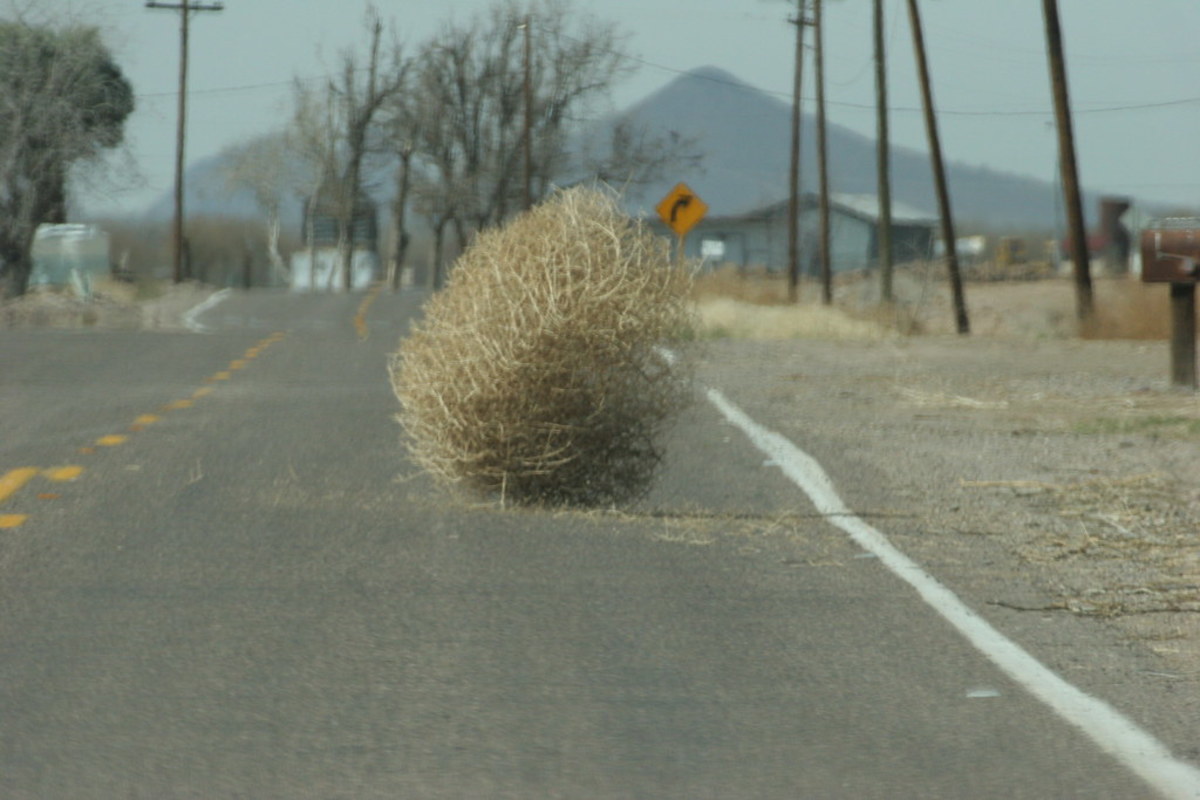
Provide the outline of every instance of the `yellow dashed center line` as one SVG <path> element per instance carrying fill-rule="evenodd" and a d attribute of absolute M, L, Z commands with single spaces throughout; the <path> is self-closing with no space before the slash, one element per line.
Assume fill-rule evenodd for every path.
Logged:
<path fill-rule="evenodd" d="M 13 469 L 0 475 L 0 502 L 5 501 L 37 476 L 56 482 L 67 482 L 77 480 L 85 471 L 85 467 L 77 465 L 65 465 L 53 468 L 25 467 Z M 247 349 L 243 358 L 231 360 L 228 370 L 220 371 L 205 379 L 206 383 L 231 380 L 233 372 L 246 368 L 249 360 L 258 356 L 265 348 L 286 338 L 286 332 L 276 331 L 255 345 Z M 96 453 L 98 447 L 114 447 L 125 443 L 130 437 L 122 434 L 109 434 L 96 439 L 93 445 L 80 447 L 78 453 L 88 455 Z M 142 414 L 135 418 L 129 428 L 130 432 L 138 432 L 162 419 L 158 414 Z M 28 519 L 28 514 L 0 514 L 0 529 L 9 529 L 19 527 Z M 185 410 L 193 405 L 193 399 L 178 399 L 161 407 L 163 411 Z M 201 386 L 192 393 L 191 398 L 201 398 L 213 392 L 213 386 Z M 42 492 L 37 495 L 38 499 L 49 500 L 58 499 L 61 495 L 51 492 Z"/>
<path fill-rule="evenodd" d="M 77 465 L 68 465 L 43 471 L 42 475 L 50 480 L 58 482 L 63 482 L 76 480 L 85 471 L 84 467 Z"/>
<path fill-rule="evenodd" d="M 40 473 L 39 467 L 25 467 L 11 470 L 0 477 L 0 503 L 19 490 L 30 480 Z"/>
<path fill-rule="evenodd" d="M 20 489 L 33 478 L 39 474 L 40 470 L 35 467 L 25 467 L 11 470 L 0 476 L 0 503 Z M 20 514 L 0 514 L 0 529 L 11 529 L 19 526 L 26 521 L 28 515 Z"/>
<path fill-rule="evenodd" d="M 366 324 L 366 315 L 371 305 L 378 296 L 383 287 L 383 283 L 377 283 L 371 289 L 361 303 L 354 319 L 354 325 L 358 336 L 360 340 L 364 340 L 368 338 L 369 333 Z"/>

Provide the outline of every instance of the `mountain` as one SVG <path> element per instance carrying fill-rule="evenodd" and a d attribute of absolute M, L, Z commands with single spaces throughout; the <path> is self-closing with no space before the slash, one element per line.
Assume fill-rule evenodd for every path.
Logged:
<path fill-rule="evenodd" d="M 619 115 L 654 132 L 675 132 L 697 140 L 697 149 L 705 154 L 702 173 L 660 181 L 640 193 L 639 200 L 651 206 L 679 180 L 684 180 L 709 204 L 711 215 L 735 214 L 787 198 L 790 155 L 791 104 L 754 88 L 729 73 L 713 67 L 704 67 L 683 75 Z M 956 219 L 969 223 L 985 223 L 999 228 L 1050 227 L 1054 218 L 1054 187 L 1052 183 L 948 161 L 947 178 Z M 826 125 L 831 191 L 852 194 L 876 194 L 876 141 L 836 124 Z M 937 207 L 928 154 L 894 146 L 891 153 L 892 192 L 894 200 L 935 214 Z M 803 115 L 801 177 L 806 192 L 815 190 L 817 170 L 815 116 Z"/>
<path fill-rule="evenodd" d="M 791 122 L 790 105 L 715 67 L 703 67 L 676 78 L 661 89 L 582 134 L 581 142 L 601 142 L 614 124 L 622 119 L 651 133 L 675 134 L 694 141 L 703 158 L 701 169 L 672 175 L 628 194 L 627 205 L 632 213 L 652 214 L 654 205 L 679 181 L 686 181 L 709 205 L 711 215 L 734 215 L 787 198 Z M 951 197 L 960 230 L 982 224 L 994 229 L 1048 229 L 1055 217 L 1055 188 L 1053 183 L 951 161 L 946 164 Z M 831 191 L 850 194 L 876 194 L 875 140 L 831 123 L 827 128 Z M 188 170 L 186 203 L 189 215 L 216 214 L 253 215 L 257 213 L 250 195 L 229 195 L 222 189 L 219 155 L 193 163 Z M 937 208 L 927 153 L 894 146 L 891 159 L 894 200 L 934 215 Z M 802 139 L 802 181 L 807 192 L 816 185 L 815 118 L 804 115 Z M 392 199 L 390 167 L 376 175 L 372 192 L 383 208 Z M 168 192 L 146 210 L 149 219 L 169 219 L 174 205 Z M 289 202 L 284 209 L 285 225 L 300 220 L 299 202 Z M 1085 196 L 1085 210 L 1090 216 L 1096 203 Z"/>
<path fill-rule="evenodd" d="M 246 190 L 230 192 L 226 187 L 223 166 L 225 155 L 219 154 L 199 159 L 190 163 L 185 171 L 185 212 L 188 217 L 199 216 L 250 218 L 262 215 L 252 193 Z M 155 199 L 145 210 L 144 217 L 147 221 L 161 222 L 170 220 L 174 212 L 174 190 L 168 190 Z M 285 202 L 282 213 L 285 225 L 300 226 L 302 218 L 301 204 L 298 199 L 289 197 Z"/>

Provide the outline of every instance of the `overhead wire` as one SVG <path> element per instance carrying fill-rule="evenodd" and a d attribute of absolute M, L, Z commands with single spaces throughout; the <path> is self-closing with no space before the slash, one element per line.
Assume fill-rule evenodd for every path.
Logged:
<path fill-rule="evenodd" d="M 755 88 L 738 80 L 727 80 L 715 75 L 695 74 L 694 70 L 679 69 L 627 53 L 616 52 L 624 59 L 658 71 L 729 86 L 742 91 L 753 91 L 791 101 L 791 92 Z M 1076 102 L 1071 114 L 1084 115 L 1156 110 L 1195 104 L 1200 104 L 1200 96 L 1167 100 L 1083 108 Z M 287 80 L 189 90 L 190 95 L 213 95 L 238 93 L 294 86 L 297 82 L 310 83 L 327 80 L 327 76 L 307 76 Z M 937 115 L 951 117 L 1016 117 L 1045 116 L 1053 113 L 1053 109 L 1048 106 L 1040 109 L 993 109 L 983 110 L 938 108 Z M 875 111 L 875 104 L 827 100 L 828 106 Z M 177 91 L 137 93 L 135 99 L 151 99 L 177 96 Z M 923 108 L 912 106 L 889 106 L 889 113 L 923 113 Z M 893 24 L 889 25 L 889 40 L 897 33 L 892 14 Z M 842 85 L 848 85 L 857 81 L 857 77 Z M 564 33 L 564 38 L 575 38 Z"/>

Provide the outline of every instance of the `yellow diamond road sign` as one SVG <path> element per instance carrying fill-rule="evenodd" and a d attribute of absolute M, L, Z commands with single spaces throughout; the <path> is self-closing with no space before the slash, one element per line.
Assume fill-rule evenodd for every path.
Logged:
<path fill-rule="evenodd" d="M 656 207 L 660 217 L 677 235 L 683 236 L 702 219 L 708 210 L 708 206 L 684 183 L 679 183 L 670 191 Z"/>

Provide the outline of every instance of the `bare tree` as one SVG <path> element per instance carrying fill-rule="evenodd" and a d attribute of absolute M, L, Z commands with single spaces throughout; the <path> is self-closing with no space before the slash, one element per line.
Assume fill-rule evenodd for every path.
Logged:
<path fill-rule="evenodd" d="M 396 160 L 395 176 L 396 192 L 392 207 L 392 241 L 387 263 L 387 282 L 393 292 L 399 288 L 410 239 L 408 231 L 407 216 L 414 180 L 414 160 L 417 155 L 423 128 L 435 111 L 426 104 L 421 103 L 413 85 L 411 64 L 401 58 L 393 60 L 400 63 L 400 86 L 388 99 L 381 110 L 382 141 L 380 150 L 393 156 Z"/>
<path fill-rule="evenodd" d="M 405 83 L 407 71 L 401 48 L 394 42 L 385 48 L 383 23 L 375 6 L 369 6 L 365 26 L 368 38 L 365 55 L 350 47 L 341 53 L 338 72 L 322 84 L 315 86 L 296 80 L 292 120 L 287 134 L 290 150 L 302 165 L 300 191 L 306 202 L 307 239 L 312 243 L 314 217 L 320 211 L 330 212 L 337 223 L 337 266 L 330 278 L 345 289 L 351 288 L 355 221 L 361 211 L 366 192 L 365 177 L 369 172 L 367 160 L 378 148 L 377 135 L 385 105 L 400 92 Z"/>
<path fill-rule="evenodd" d="M 321 89 L 298 86 L 294 144 L 312 167 L 314 192 L 338 209 L 343 280 L 349 281 L 349 235 L 369 157 L 385 153 L 394 163 L 397 195 L 392 211 L 393 241 L 387 267 L 394 286 L 399 279 L 408 240 L 406 212 L 411 208 L 426 217 L 435 237 L 431 284 L 439 286 L 448 233 L 461 251 L 477 230 L 496 224 L 525 205 L 526 172 L 532 200 L 543 197 L 555 182 L 596 175 L 619 185 L 643 183 L 660 177 L 665 164 L 698 160 L 693 143 L 675 135 L 656 138 L 626 122 L 616 122 L 608 151 L 595 159 L 571 152 L 568 143 L 586 113 L 629 68 L 615 26 L 572 13 L 563 0 L 501 0 L 485 12 L 465 22 L 447 22 L 409 61 L 396 43 L 386 48 L 377 14 L 367 17 L 370 46 L 365 61 L 352 53 L 343 54 L 339 76 Z"/>
<path fill-rule="evenodd" d="M 513 0 L 505 0 L 466 24 L 449 23 L 423 48 L 419 58 L 418 90 L 437 117 L 422 127 L 419 148 L 437 180 L 422 189 L 425 206 L 437 216 L 446 215 L 462 246 L 473 232 L 498 222 L 522 204 L 523 142 L 527 136 L 531 147 L 531 193 L 534 200 L 544 196 L 554 181 L 567 173 L 570 163 L 566 142 L 577 114 L 604 95 L 627 68 L 616 27 L 585 16 L 573 16 L 560 0 L 533 0 L 524 8 Z M 523 34 L 530 35 L 530 53 L 526 61 Z M 530 103 L 527 121 L 525 103 Z"/>
<path fill-rule="evenodd" d="M 68 173 L 74 165 L 98 159 L 102 152 L 122 143 L 124 122 L 135 106 L 131 88 L 96 29 L 88 26 L 35 24 L 21 20 L 0 22 L 0 270 L 6 277 L 11 293 L 24 293 L 32 266 L 30 250 L 38 224 L 65 221 Z"/>
<path fill-rule="evenodd" d="M 670 130 L 663 134 L 657 134 L 625 117 L 617 120 L 607 131 L 609 140 L 598 154 L 582 154 L 583 174 L 596 177 L 601 182 L 623 189 L 634 189 L 663 179 L 670 170 L 680 169 L 689 173 L 702 169 L 703 157 L 697 138 L 684 136 L 676 130 Z"/>
<path fill-rule="evenodd" d="M 393 238 L 391 251 L 388 261 L 388 285 L 394 291 L 399 288 L 410 239 L 407 226 L 407 211 L 411 192 L 413 172 L 413 160 L 419 128 L 414 127 L 408 130 L 411 135 L 397 138 L 396 154 L 398 161 L 396 169 L 396 195 L 392 206 Z"/>
<path fill-rule="evenodd" d="M 268 254 L 272 269 L 279 278 L 286 282 L 291 278 L 280 250 L 281 226 L 281 208 L 284 200 L 298 184 L 299 176 L 287 134 L 269 134 L 227 150 L 221 161 L 224 180 L 227 189 L 249 191 L 260 209 L 266 216 L 266 238 Z"/>
<path fill-rule="evenodd" d="M 415 141 L 414 149 L 426 169 L 411 173 L 415 207 L 424 215 L 433 233 L 433 251 L 427 280 L 430 288 L 442 288 L 446 228 L 459 216 L 466 194 L 463 188 L 465 178 L 461 169 L 462 153 L 457 125 L 461 117 L 461 109 L 449 114 L 440 107 L 440 99 L 453 92 L 453 77 L 462 67 L 454 68 L 442 59 L 427 60 L 430 48 L 427 44 L 418 59 L 421 66 L 415 76 L 413 90 L 404 96 L 413 119 L 408 127 Z"/>
<path fill-rule="evenodd" d="M 341 166 L 337 176 L 339 184 L 334 200 L 339 224 L 338 247 L 343 289 L 351 288 L 351 272 L 354 222 L 360 210 L 363 193 L 363 167 L 368 151 L 370 133 L 380 111 L 388 99 L 400 91 L 405 81 L 406 70 L 400 48 L 396 46 L 389 49 L 391 62 L 387 65 L 382 64 L 384 26 L 375 7 L 370 5 L 367 12 L 366 25 L 369 41 L 365 64 L 354 50 L 347 50 L 341 56 L 341 74 L 329 84 L 329 90 L 337 105 L 338 112 Z"/>
<path fill-rule="evenodd" d="M 329 92 L 324 87 L 312 88 L 297 80 L 294 89 L 294 105 L 291 123 L 286 135 L 292 152 L 299 162 L 301 178 L 293 188 L 305 203 L 305 238 L 309 244 L 309 265 L 315 269 L 316 262 L 315 243 L 315 216 L 320 199 L 337 190 L 338 156 L 338 124 L 335 105 Z"/>

